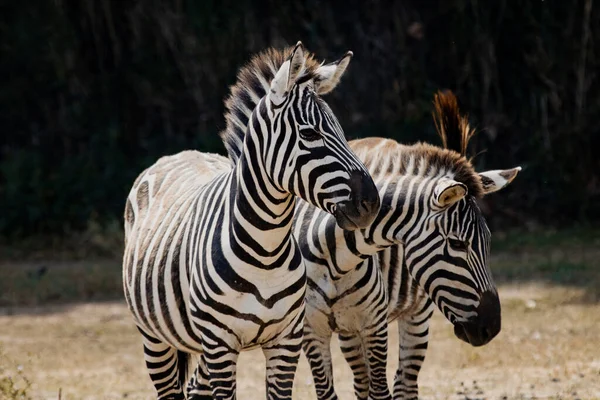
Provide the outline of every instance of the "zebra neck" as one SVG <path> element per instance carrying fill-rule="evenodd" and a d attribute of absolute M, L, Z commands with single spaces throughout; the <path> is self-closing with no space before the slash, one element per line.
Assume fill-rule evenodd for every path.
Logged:
<path fill-rule="evenodd" d="M 319 224 L 316 236 L 311 240 L 321 244 L 320 258 L 327 261 L 330 270 L 333 275 L 340 277 L 346 273 L 354 269 L 364 261 L 368 256 L 377 252 L 377 250 L 363 246 L 364 240 L 361 240 L 362 235 L 361 231 L 348 231 L 344 230 L 337 225 L 334 217 L 328 214 L 323 211 L 319 210 L 320 217 L 323 218 Z M 304 238 L 300 236 L 299 240 L 302 242 Z M 319 239 L 324 238 L 324 240 Z"/>
<path fill-rule="evenodd" d="M 270 258 L 277 258 L 291 239 L 291 228 L 295 203 L 295 197 L 289 193 L 283 191 L 275 186 L 274 181 L 265 167 L 262 159 L 252 149 L 261 147 L 254 145 L 252 136 L 247 135 L 243 151 L 234 170 L 231 182 L 230 199 L 231 203 L 230 234 L 237 236 L 238 240 L 245 242 L 264 258 L 266 263 Z"/>
<path fill-rule="evenodd" d="M 324 225 L 325 235 L 333 238 L 328 243 L 329 256 L 333 258 L 336 268 L 343 273 L 353 270 L 366 259 L 389 247 L 401 244 L 420 227 L 424 215 L 428 214 L 429 210 L 428 205 L 415 189 L 400 184 L 393 187 L 381 188 L 380 192 L 383 203 L 378 215 L 369 228 L 353 231 L 346 231 L 331 223 Z M 415 187 L 421 188 L 427 185 L 426 180 L 420 180 Z"/>

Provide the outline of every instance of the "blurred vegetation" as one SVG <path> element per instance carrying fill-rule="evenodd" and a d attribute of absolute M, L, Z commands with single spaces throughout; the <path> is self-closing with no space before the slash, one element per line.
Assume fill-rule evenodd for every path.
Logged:
<path fill-rule="evenodd" d="M 0 251 L 9 255 L 0 259 L 0 307 L 15 313 L 22 312 L 19 307 L 63 304 L 67 303 L 123 299 L 121 258 L 122 252 L 122 235 L 115 230 L 112 235 L 97 231 L 95 227 L 90 227 L 82 234 L 79 243 L 73 237 L 65 240 L 55 239 L 50 248 L 41 241 L 31 237 L 11 250 L 0 247 Z M 569 230 L 530 232 L 519 230 L 494 233 L 492 239 L 492 252 L 489 264 L 496 282 L 500 285 L 508 283 L 524 283 L 546 284 L 580 289 L 581 294 L 571 299 L 575 302 L 600 302 L 600 272 L 597 261 L 600 257 L 600 229 L 574 228 Z M 60 248 L 59 252 L 53 251 L 51 247 Z"/>
<path fill-rule="evenodd" d="M 16 363 L 5 355 L 3 348 L 0 345 L 0 398 L 4 400 L 29 400 L 32 398 L 29 393 L 31 386 L 31 382 L 24 373 L 22 365 L 16 365 Z"/>
<path fill-rule="evenodd" d="M 600 84 L 600 6 L 592 7 L 592 0 L 565 1 L 485 1 L 468 0 L 303 2 L 209 1 L 183 1 L 33 0 L 26 3 L 3 2 L 0 13 L 0 75 L 5 79 L 0 86 L 0 235 L 8 238 L 87 231 L 90 225 L 120 222 L 126 195 L 136 175 L 160 156 L 187 148 L 223 152 L 217 132 L 224 127 L 222 101 L 239 68 L 252 54 L 270 46 L 285 46 L 300 40 L 320 58 L 334 59 L 350 48 L 356 54 L 342 85 L 327 98 L 345 128 L 348 137 L 387 136 L 406 142 L 425 140 L 438 143 L 430 116 L 433 92 L 444 87 L 454 90 L 473 124 L 481 130 L 471 145 L 478 168 L 502 168 L 521 165 L 525 168 L 510 189 L 488 198 L 483 207 L 495 227 L 592 223 L 600 220 L 600 164 L 591 152 L 600 146 Z"/>
<path fill-rule="evenodd" d="M 596 302 L 600 300 L 600 270 L 597 263 L 600 258 L 600 228 L 569 228 L 555 231 L 547 229 L 543 231 L 533 232 L 513 231 L 496 233 L 492 235 L 492 247 L 490 265 L 495 280 L 499 284 L 520 282 L 525 283 L 530 282 L 581 288 L 584 294 L 579 300 Z"/>

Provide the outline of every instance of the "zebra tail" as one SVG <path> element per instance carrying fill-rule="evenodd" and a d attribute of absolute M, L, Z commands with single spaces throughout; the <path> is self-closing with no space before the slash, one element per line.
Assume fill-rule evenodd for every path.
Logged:
<path fill-rule="evenodd" d="M 192 363 L 193 359 L 189 353 L 181 351 L 177 351 L 177 361 L 178 365 L 177 365 L 179 381 L 180 386 L 184 392 L 186 391 L 190 376 L 190 368 L 192 368 Z"/>

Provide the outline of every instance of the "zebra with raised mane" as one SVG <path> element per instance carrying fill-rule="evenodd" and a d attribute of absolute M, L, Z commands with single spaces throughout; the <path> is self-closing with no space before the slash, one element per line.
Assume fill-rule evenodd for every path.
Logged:
<path fill-rule="evenodd" d="M 145 361 L 159 399 L 207 398 L 232 399 L 236 398 L 236 364 L 239 351 L 261 346 L 266 359 L 266 384 L 268 399 L 291 399 L 294 376 L 301 348 L 306 280 L 305 265 L 291 230 L 297 196 L 333 215 L 339 225 L 350 230 L 367 226 L 379 210 L 378 192 L 365 167 L 349 148 L 338 120 L 320 96 L 334 89 L 350 62 L 351 51 L 332 64 L 319 63 L 299 44 L 284 51 L 270 49 L 256 56 L 240 72 L 226 104 L 226 129 L 220 134 L 227 148 L 230 160 L 218 155 L 189 151 L 161 158 L 137 178 L 128 196 L 125 211 L 125 249 L 123 265 L 124 290 L 127 303 L 143 339 Z M 201 360 L 191 380 L 188 376 L 194 354 Z"/>
<path fill-rule="evenodd" d="M 485 345 L 497 335 L 501 326 L 500 302 L 487 262 L 490 244 L 490 233 L 475 199 L 503 188 L 515 178 L 520 168 L 477 173 L 464 155 L 472 133 L 466 117 L 460 116 L 455 95 L 441 92 L 435 98 L 437 128 L 446 147 L 454 147 L 456 151 L 421 143 L 406 146 L 389 139 L 373 138 L 351 141 L 350 146 L 366 165 L 377 185 L 382 200 L 381 211 L 369 227 L 351 232 L 337 227 L 334 220 L 305 202 L 298 202 L 294 232 L 307 263 L 308 284 L 304 342 L 303 347 L 311 367 L 318 399 L 335 399 L 330 344 L 333 333 L 338 333 L 341 349 L 353 372 L 355 393 L 358 399 L 391 399 L 386 378 L 387 332 L 389 322 L 398 321 L 400 340 L 400 358 L 393 391 L 394 399 L 418 398 L 417 377 L 427 349 L 429 320 L 435 304 L 453 325 L 456 336 L 474 346 Z"/>

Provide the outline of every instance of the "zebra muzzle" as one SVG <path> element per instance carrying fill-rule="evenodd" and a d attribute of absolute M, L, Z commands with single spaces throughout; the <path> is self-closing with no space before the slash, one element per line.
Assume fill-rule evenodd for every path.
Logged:
<path fill-rule="evenodd" d="M 501 329 L 501 310 L 499 298 L 497 294 L 490 291 L 485 291 L 480 298 L 480 303 L 476 310 L 477 316 L 467 321 L 454 323 L 454 333 L 460 339 L 476 347 L 484 345 L 490 342 L 493 338 L 497 336 Z"/>
<path fill-rule="evenodd" d="M 342 229 L 349 230 L 354 230 L 368 227 L 373 221 L 378 213 L 380 208 L 380 199 L 378 191 L 371 177 L 367 174 L 360 171 L 352 171 L 349 182 L 351 190 L 350 199 L 337 204 L 334 215 L 338 224 Z"/>

